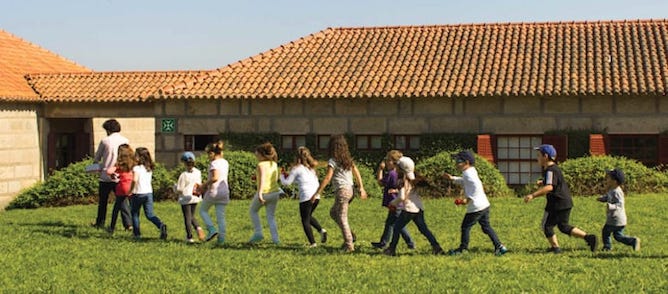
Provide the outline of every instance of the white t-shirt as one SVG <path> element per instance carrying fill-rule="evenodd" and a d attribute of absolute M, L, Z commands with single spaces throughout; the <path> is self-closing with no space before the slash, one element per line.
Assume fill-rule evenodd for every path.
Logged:
<path fill-rule="evenodd" d="M 227 204 L 229 201 L 229 188 L 228 181 L 229 165 L 228 161 L 222 158 L 214 160 L 210 162 L 208 174 L 209 179 L 213 178 L 212 177 L 213 170 L 218 170 L 218 177 L 217 181 L 212 183 L 205 195 L 204 199 L 211 202 Z"/>
<path fill-rule="evenodd" d="M 283 185 L 291 185 L 295 180 L 298 184 L 299 192 L 299 201 L 302 202 L 309 201 L 311 197 L 318 190 L 319 186 L 319 181 L 315 170 L 308 168 L 301 164 L 298 164 L 292 168 L 287 178 L 282 174 L 280 176 L 280 180 Z M 319 199 L 321 195 L 317 195 L 316 198 Z"/>
<path fill-rule="evenodd" d="M 201 173 L 199 169 L 193 167 L 191 171 L 185 171 L 181 173 L 177 182 L 176 189 L 179 196 L 178 200 L 181 205 L 185 205 L 190 204 L 197 203 L 201 201 L 201 197 L 193 195 L 193 191 L 196 184 L 201 186 Z"/>
<path fill-rule="evenodd" d="M 121 134 L 117 132 L 111 134 L 104 138 L 100 141 L 99 145 L 94 157 L 94 162 L 99 163 L 101 168 L 100 175 L 100 181 L 107 182 L 118 182 L 118 179 L 112 179 L 108 173 L 107 174 L 107 169 L 114 166 L 117 160 L 118 147 L 123 144 L 128 144 L 128 139 L 121 135 Z"/>
<path fill-rule="evenodd" d="M 452 177 L 455 183 L 463 186 L 465 195 L 469 200 L 467 207 L 467 213 L 471 213 L 480 211 L 485 209 L 489 207 L 490 203 L 486 195 L 481 181 L 475 168 L 472 166 L 463 171 L 462 177 Z"/>
<path fill-rule="evenodd" d="M 410 182 L 405 181 L 404 186 L 399 191 L 398 199 L 402 199 L 403 205 L 398 205 L 397 209 L 412 213 L 417 213 L 421 210 L 424 210 L 424 206 L 418 192 L 418 188 L 417 190 L 416 187 L 412 186 Z"/>
<path fill-rule="evenodd" d="M 138 165 L 134 166 L 132 170 L 135 178 L 139 178 L 136 183 L 135 181 L 132 193 L 135 194 L 144 194 L 153 193 L 152 184 L 151 185 L 152 179 L 152 171 L 147 170 L 144 165 Z"/>
<path fill-rule="evenodd" d="M 334 171 L 333 176 L 331 181 L 333 190 L 336 191 L 340 189 L 352 189 L 353 185 L 354 185 L 353 181 L 352 168 L 348 170 L 344 170 L 341 168 L 339 168 L 335 160 L 333 158 L 328 160 L 328 166 L 333 168 Z"/>

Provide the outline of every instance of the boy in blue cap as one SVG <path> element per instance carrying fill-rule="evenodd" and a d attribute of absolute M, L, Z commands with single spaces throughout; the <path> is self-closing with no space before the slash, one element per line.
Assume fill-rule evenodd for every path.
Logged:
<path fill-rule="evenodd" d="M 625 175 L 621 169 L 615 169 L 607 171 L 606 184 L 608 191 L 605 195 L 601 196 L 596 200 L 607 203 L 607 215 L 606 222 L 602 230 L 603 251 L 608 251 L 612 249 L 611 234 L 617 241 L 627 245 L 632 246 L 635 251 L 640 251 L 640 239 L 636 237 L 632 237 L 624 235 L 623 231 L 626 225 L 627 221 L 624 205 L 624 193 L 620 186 L 625 182 Z"/>
<path fill-rule="evenodd" d="M 507 248 L 501 243 L 489 221 L 490 203 L 484 191 L 482 183 L 474 166 L 475 159 L 472 153 L 468 151 L 462 151 L 453 155 L 458 170 L 462 172 L 462 177 L 457 177 L 446 173 L 442 176 L 455 183 L 463 186 L 464 190 L 465 198 L 457 198 L 454 204 L 459 205 L 468 204 L 467 208 L 467 212 L 461 224 L 461 242 L 459 248 L 448 251 L 450 255 L 458 255 L 468 250 L 470 235 L 470 231 L 476 222 L 480 224 L 483 232 L 489 236 L 495 248 L 495 255 L 499 256 L 507 253 Z"/>
<path fill-rule="evenodd" d="M 538 151 L 537 156 L 537 160 L 543 169 L 543 179 L 538 181 L 540 188 L 536 191 L 523 197 L 526 204 L 533 199 L 540 196 L 545 195 L 547 199 L 543 221 L 542 225 L 545 237 L 547 238 L 550 245 L 548 252 L 552 252 L 556 254 L 561 253 L 557 238 L 554 232 L 554 227 L 557 226 L 561 232 L 570 236 L 584 239 L 592 252 L 596 250 L 596 245 L 597 241 L 595 235 L 587 233 L 578 228 L 574 227 L 569 224 L 570 213 L 573 206 L 573 202 L 568 185 L 565 181 L 561 170 L 556 163 L 557 152 L 553 146 L 548 144 L 533 148 Z"/>

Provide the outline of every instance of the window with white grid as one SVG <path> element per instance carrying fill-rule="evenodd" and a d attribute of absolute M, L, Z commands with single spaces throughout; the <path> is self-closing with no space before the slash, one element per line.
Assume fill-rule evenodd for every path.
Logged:
<path fill-rule="evenodd" d="M 505 136 L 501 135 L 497 137 L 497 166 L 499 170 L 505 178 L 508 185 L 523 185 L 535 181 L 541 177 L 541 167 L 537 162 L 534 146 L 539 146 L 542 142 L 542 136 Z"/>

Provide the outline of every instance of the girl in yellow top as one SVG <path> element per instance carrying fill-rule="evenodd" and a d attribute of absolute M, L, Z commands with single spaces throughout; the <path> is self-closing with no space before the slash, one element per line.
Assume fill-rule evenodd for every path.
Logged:
<path fill-rule="evenodd" d="M 249 242 L 256 243 L 263 239 L 262 227 L 258 213 L 261 207 L 266 205 L 266 215 L 272 239 L 275 244 L 280 244 L 275 217 L 275 212 L 280 195 L 284 192 L 280 188 L 278 182 L 279 173 L 277 163 L 278 157 L 275 149 L 271 143 L 265 143 L 256 147 L 255 154 L 258 161 L 256 172 L 257 191 L 251 203 L 249 211 L 254 228 L 254 233 Z"/>

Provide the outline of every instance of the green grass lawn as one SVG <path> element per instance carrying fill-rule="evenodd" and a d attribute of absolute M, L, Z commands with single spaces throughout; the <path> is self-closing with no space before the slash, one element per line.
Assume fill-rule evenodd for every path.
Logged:
<path fill-rule="evenodd" d="M 628 195 L 626 205 L 629 222 L 625 233 L 642 238 L 642 251 L 635 252 L 629 247 L 613 241 L 614 251 L 591 253 L 583 241 L 557 233 L 564 252 L 560 255 L 543 253 L 547 245 L 540 228 L 545 198 L 525 204 L 518 198 L 492 198 L 492 225 L 511 252 L 501 257 L 494 257 L 491 242 L 476 226 L 472 231 L 470 253 L 460 256 L 433 256 L 425 239 L 411 223 L 409 227 L 418 248 L 410 252 L 401 240 L 397 257 L 385 256 L 369 245 L 379 239 L 386 213 L 378 199 L 362 201 L 358 199 L 352 202 L 349 219 L 358 236 L 356 253 L 348 254 L 339 251 L 342 239 L 336 225 L 329 217 L 330 199 L 324 200 L 314 214 L 328 231 L 330 240 L 323 246 L 309 249 L 299 221 L 297 200 L 280 200 L 277 215 L 282 245 L 272 245 L 265 222 L 265 242 L 255 246 L 245 244 L 252 232 L 248 211 L 249 201 L 233 201 L 227 208 L 228 244 L 220 249 L 212 243 L 187 245 L 179 204 L 170 202 L 156 204 L 156 214 L 169 225 L 168 241 L 158 240 L 158 230 L 145 218 L 141 219 L 144 241 L 134 242 L 130 233 L 120 231 L 112 236 L 88 226 L 95 216 L 96 206 L 81 206 L 0 212 L 0 266 L 0 292 L 228 292 L 339 292 L 435 292 L 594 292 L 619 293 L 642 292 L 668 293 L 668 241 L 665 227 L 668 222 L 668 203 L 666 195 Z M 466 208 L 455 206 L 448 200 L 427 200 L 425 214 L 428 225 L 445 249 L 455 248 L 459 243 L 459 226 Z M 599 236 L 605 220 L 604 206 L 593 198 L 577 197 L 570 223 Z"/>

